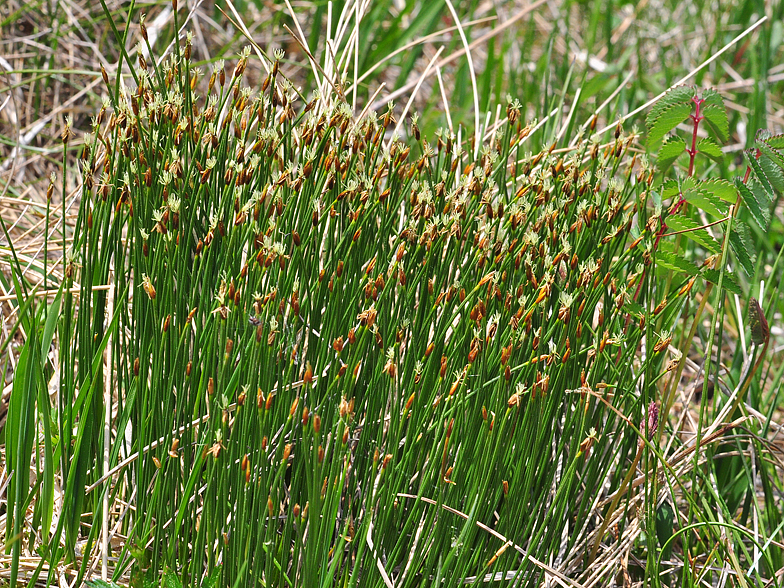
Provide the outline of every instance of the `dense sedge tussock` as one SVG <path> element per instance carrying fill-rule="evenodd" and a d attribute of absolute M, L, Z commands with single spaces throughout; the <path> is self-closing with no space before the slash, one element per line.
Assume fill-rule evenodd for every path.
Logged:
<path fill-rule="evenodd" d="M 646 299 L 633 297 L 652 255 L 630 232 L 645 230 L 647 190 L 653 175 L 643 159 L 628 152 L 634 138 L 618 129 L 609 145 L 583 141 L 571 153 L 524 153 L 527 132 L 514 101 L 507 106 L 508 122 L 482 147 L 477 160 L 447 131 L 427 139 L 413 125 L 411 144 L 386 136 L 396 122 L 391 111 L 357 120 L 340 96 L 317 96 L 305 105 L 278 71 L 278 61 L 260 88 L 242 87 L 245 52 L 230 77 L 215 67 L 204 99 L 194 93 L 200 73 L 190 68 L 187 44 L 182 57 L 150 70 L 139 56 L 138 83 L 100 111 L 81 161 L 84 185 L 71 278 L 84 285 L 74 331 L 75 371 L 68 380 L 83 387 L 100 344 L 107 298 L 88 284 L 115 283 L 114 390 L 121 407 L 111 461 L 117 463 L 127 429 L 136 449 L 162 441 L 111 479 L 112 496 L 135 504 L 122 522 L 132 544 L 146 547 L 121 553 L 121 567 L 134 555 L 133 573 L 170 568 L 197 587 L 207 570 L 218 570 L 221 584 L 313 585 L 317 578 L 370 586 L 385 574 L 401 586 L 431 581 L 421 570 L 436 570 L 451 581 L 510 569 L 529 581 L 542 574 L 541 566 L 585 539 L 594 502 L 613 467 L 637 451 L 638 435 L 609 408 L 643 424 L 649 401 L 636 388 L 641 372 L 636 352 L 645 333 Z M 89 484 L 100 478 L 99 435 L 88 432 L 67 465 Z M 508 548 L 476 524 L 482 522 L 532 556 Z M 658 341 L 649 360 L 663 370 L 667 341 Z M 74 550 L 76 526 L 65 528 L 66 549 Z M 443 505 L 468 513 L 467 522 L 440 509 Z M 97 391 L 80 409 L 102 400 Z"/>
<path fill-rule="evenodd" d="M 201 72 L 190 66 L 190 39 L 159 67 L 139 55 L 132 88 L 103 78 L 110 95 L 96 118 L 78 164 L 84 185 L 63 287 L 61 350 L 60 457 L 66 497 L 63 513 L 42 540 L 52 561 L 91 552 L 99 536 L 102 491 L 109 492 L 108 524 L 124 543 L 113 562 L 116 579 L 139 585 L 164 573 L 187 585 L 414 586 L 509 577 L 531 586 L 547 575 L 580 575 L 595 539 L 597 503 L 615 492 L 634 509 L 650 483 L 626 485 L 641 458 L 658 427 L 657 382 L 679 366 L 680 355 L 668 351 L 677 320 L 689 303 L 697 277 L 658 279 L 652 268 L 662 234 L 661 207 L 647 208 L 655 173 L 619 124 L 611 141 L 579 140 L 573 149 L 526 153 L 527 126 L 515 101 L 507 105 L 507 121 L 477 147 L 446 131 L 423 137 L 412 118 L 408 143 L 396 136 L 393 109 L 356 118 L 341 93 L 303 98 L 279 72 L 280 52 L 259 89 L 242 86 L 249 53 L 245 51 L 229 76 L 221 63 L 209 75 L 207 96 L 199 96 Z M 116 406 L 109 443 L 104 442 L 102 420 L 107 401 Z M 617 519 L 607 541 L 619 540 L 620 527 L 648 524 Z M 109 381 L 104 382 L 101 359 L 110 348 Z M 78 306 L 70 289 L 80 284 Z"/>

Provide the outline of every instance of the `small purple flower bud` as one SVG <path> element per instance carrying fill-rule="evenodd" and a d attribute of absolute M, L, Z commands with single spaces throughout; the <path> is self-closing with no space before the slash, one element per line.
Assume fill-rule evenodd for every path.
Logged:
<path fill-rule="evenodd" d="M 648 406 L 647 429 L 648 440 L 650 441 L 656 433 L 658 427 L 659 409 L 656 403 L 652 401 Z"/>

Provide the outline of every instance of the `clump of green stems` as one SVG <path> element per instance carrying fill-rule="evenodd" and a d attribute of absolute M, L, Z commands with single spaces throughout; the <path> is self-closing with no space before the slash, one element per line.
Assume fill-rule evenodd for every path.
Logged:
<path fill-rule="evenodd" d="M 167 61 L 148 63 L 140 54 L 131 90 L 104 78 L 110 98 L 94 120 L 93 136 L 80 158 L 83 192 L 62 288 L 60 392 L 56 414 L 57 450 L 46 457 L 61 470 L 66 504 L 53 532 L 27 538 L 50 564 L 77 560 L 77 542 L 84 555 L 97 548 L 102 522 L 102 493 L 109 493 L 108 525 L 128 538 L 112 567 L 114 578 L 140 586 L 164 572 L 186 586 L 420 586 L 515 578 L 530 586 L 543 579 L 548 563 L 568 555 L 564 568 L 582 574 L 599 496 L 620 490 L 646 430 L 661 378 L 678 367 L 667 351 L 679 314 L 672 310 L 691 296 L 694 278 L 660 277 L 653 271 L 661 210 L 648 210 L 655 173 L 645 159 L 629 152 L 636 137 L 618 126 L 610 141 L 580 140 L 572 150 L 526 153 L 525 144 L 534 127 L 521 121 L 518 104 L 509 101 L 506 121 L 473 150 L 445 130 L 427 139 L 412 125 L 408 144 L 398 138 L 393 110 L 356 116 L 339 92 L 303 99 L 280 73 L 277 53 L 260 88 L 242 86 L 249 50 L 228 74 L 221 63 L 211 72 L 205 98 L 197 94 L 202 73 L 190 65 L 190 35 Z M 23 506 L 35 492 L 19 484 L 13 529 L 18 533 Z M 109 444 L 102 430 L 107 403 L 113 408 Z M 22 464 L 26 445 L 19 442 L 9 454 Z M 108 348 L 111 362 L 105 376 L 102 362 Z"/>

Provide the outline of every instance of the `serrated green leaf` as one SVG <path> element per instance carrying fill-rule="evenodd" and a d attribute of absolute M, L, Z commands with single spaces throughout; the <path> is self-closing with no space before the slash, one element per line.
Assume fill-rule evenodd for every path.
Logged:
<path fill-rule="evenodd" d="M 774 164 L 780 168 L 784 169 L 784 155 L 779 150 L 772 148 L 765 142 L 758 142 L 757 145 L 760 150 L 761 150 L 765 157 L 770 158 Z"/>
<path fill-rule="evenodd" d="M 678 103 L 671 106 L 663 111 L 649 126 L 648 143 L 650 149 L 659 143 L 663 137 L 688 117 L 692 109 L 690 103 L 682 104 Z"/>
<path fill-rule="evenodd" d="M 706 192 L 719 199 L 734 205 L 737 199 L 737 194 L 735 186 L 727 180 L 719 178 L 713 178 L 708 180 L 700 181 L 695 183 L 696 188 L 701 191 Z"/>
<path fill-rule="evenodd" d="M 665 239 L 661 239 L 658 246 L 658 251 L 663 251 L 671 253 L 676 253 L 676 245 L 675 240 Z"/>
<path fill-rule="evenodd" d="M 725 271 L 722 282 L 722 287 L 728 291 L 741 297 L 744 297 L 742 290 L 735 280 L 734 276 L 732 273 Z M 720 271 L 713 269 L 704 269 L 701 275 L 708 281 L 716 285 L 719 285 Z"/>
<path fill-rule="evenodd" d="M 769 213 L 770 204 L 765 193 L 761 188 L 757 194 L 738 178 L 736 180 L 736 186 L 744 203 L 757 224 L 763 231 L 767 230 L 770 220 L 770 211 Z"/>
<path fill-rule="evenodd" d="M 703 188 L 704 183 L 700 183 L 683 191 L 683 196 L 686 201 L 696 206 L 705 212 L 716 218 L 724 218 L 727 214 L 728 207 L 726 203 L 716 196 L 710 185 Z"/>
<path fill-rule="evenodd" d="M 720 179 L 712 179 L 699 182 L 690 176 L 679 180 L 669 180 L 662 186 L 662 199 L 664 200 L 682 195 L 685 200 L 717 218 L 723 218 L 727 213 L 728 207 L 726 202 L 735 202 L 736 197 L 735 188 L 728 181 Z"/>
<path fill-rule="evenodd" d="M 765 143 L 774 149 L 784 149 L 784 134 L 777 134 L 765 139 Z"/>
<path fill-rule="evenodd" d="M 687 237 L 692 240 L 701 245 L 706 249 L 713 253 L 718 253 L 721 249 L 720 245 L 709 233 L 705 228 L 699 228 L 702 226 L 691 218 L 681 215 L 670 215 L 666 220 L 669 232 L 673 232 L 688 231 L 683 233 Z"/>
<path fill-rule="evenodd" d="M 697 151 L 716 161 L 721 161 L 723 157 L 723 153 L 720 146 L 710 137 L 704 137 L 698 142 Z"/>
<path fill-rule="evenodd" d="M 178 576 L 169 569 L 167 567 L 163 573 L 161 583 L 161 588 L 182 588 L 182 584 Z"/>
<path fill-rule="evenodd" d="M 637 317 L 641 317 L 645 315 L 645 310 L 643 306 L 639 303 L 633 300 L 629 300 L 624 306 L 627 312 Z"/>
<path fill-rule="evenodd" d="M 705 101 L 702 106 L 701 111 L 704 118 L 715 133 L 720 142 L 725 143 L 729 138 L 729 124 L 726 110 L 723 100 L 719 94 L 712 90 L 706 90 L 702 96 Z"/>
<path fill-rule="evenodd" d="M 750 236 L 749 228 L 743 220 L 736 219 L 729 236 L 730 245 L 737 259 L 747 276 L 752 277 L 754 270 L 754 262 L 756 258 L 756 253 L 753 242 Z"/>
<path fill-rule="evenodd" d="M 774 192 L 773 186 L 766 175 L 765 171 L 757 159 L 755 149 L 746 149 L 744 152 L 748 164 L 754 172 L 754 177 L 765 191 L 772 199 Z"/>
<path fill-rule="evenodd" d="M 699 274 L 699 269 L 692 263 L 679 255 L 663 251 L 659 251 L 656 257 L 657 266 L 667 269 L 686 273 L 691 276 L 695 276 Z"/>
<path fill-rule="evenodd" d="M 761 128 L 756 131 L 755 137 L 755 144 L 757 143 L 764 142 L 771 138 L 772 134 L 768 129 Z"/>
<path fill-rule="evenodd" d="M 692 177 L 683 177 L 675 179 L 667 180 L 662 186 L 662 192 L 661 197 L 662 201 L 677 197 L 686 191 L 695 189 L 697 185 L 697 181 Z"/>
<path fill-rule="evenodd" d="M 778 162 L 771 158 L 767 154 L 763 153 L 758 161 L 766 176 L 775 191 L 780 194 L 784 191 L 784 176 Z M 775 158 L 776 154 L 777 153 L 773 152 Z"/>
<path fill-rule="evenodd" d="M 214 588 L 217 586 L 219 577 L 220 577 L 221 567 L 217 565 L 212 571 L 210 575 L 206 578 L 204 580 L 200 588 Z"/>
<path fill-rule="evenodd" d="M 665 171 L 679 156 L 685 153 L 686 145 L 684 140 L 679 137 L 668 137 L 659 150 L 657 157 L 657 165 L 661 171 Z"/>
<path fill-rule="evenodd" d="M 708 88 L 702 92 L 701 97 L 703 100 L 703 107 L 719 107 L 723 108 L 725 107 L 723 98 L 719 92 L 712 88 Z"/>
<path fill-rule="evenodd" d="M 669 180 L 664 183 L 662 187 L 661 199 L 662 201 L 667 200 L 680 194 L 682 188 L 687 189 L 694 187 L 694 182 L 692 178 L 685 178 L 681 183 L 676 180 Z"/>
<path fill-rule="evenodd" d="M 649 130 L 663 111 L 674 105 L 680 104 L 691 105 L 691 100 L 696 94 L 696 90 L 691 86 L 682 85 L 671 89 L 658 101 L 654 105 L 646 118 L 646 126 Z"/>
<path fill-rule="evenodd" d="M 765 210 L 770 211 L 772 205 L 775 200 L 773 196 L 767 193 L 756 180 L 752 179 L 747 184 L 756 197 L 758 202 L 760 202 Z"/>

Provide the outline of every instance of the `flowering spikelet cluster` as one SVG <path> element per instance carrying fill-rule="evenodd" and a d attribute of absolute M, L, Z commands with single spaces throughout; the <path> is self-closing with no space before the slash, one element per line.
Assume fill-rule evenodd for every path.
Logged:
<path fill-rule="evenodd" d="M 258 88 L 243 85 L 251 50 L 242 53 L 233 71 L 218 61 L 206 82 L 207 96 L 199 96 L 202 73 L 189 64 L 189 37 L 184 48 L 158 66 L 140 56 L 135 87 L 113 98 L 95 119 L 92 149 L 84 150 L 82 211 L 90 211 L 85 243 L 97 243 L 98 231 L 123 231 L 123 246 L 105 249 L 116 267 L 125 269 L 132 312 L 118 357 L 136 357 L 132 377 L 120 381 L 119 395 L 133 399 L 133 431 L 140 448 L 179 429 L 175 466 L 138 467 L 138 488 L 162 484 L 176 494 L 194 486 L 183 467 L 207 465 L 229 473 L 210 477 L 188 505 L 196 502 L 184 541 L 175 525 L 156 525 L 152 549 L 175 554 L 170 567 L 187 562 L 189 577 L 200 577 L 204 562 L 229 561 L 236 538 L 253 577 L 301 568 L 308 549 L 341 545 L 317 561 L 339 558 L 350 566 L 358 551 L 342 529 L 358 527 L 375 506 L 370 499 L 390 487 L 416 495 L 421 485 L 460 493 L 468 461 L 483 458 L 481 447 L 466 442 L 462 430 L 477 425 L 492 440 L 494 464 L 487 477 L 513 506 L 520 479 L 507 465 L 519 459 L 568 457 L 568 445 L 548 442 L 522 457 L 534 418 L 571 425 L 573 415 L 584 415 L 598 430 L 591 455 L 602 456 L 609 411 L 590 394 L 569 395 L 570 389 L 600 389 L 623 372 L 645 335 L 646 293 L 638 294 L 659 224 L 646 205 L 652 175 L 627 153 L 636 136 L 618 132 L 610 142 L 580 141 L 574 149 L 524 153 L 535 126 L 521 121 L 518 103 L 510 101 L 507 122 L 475 158 L 453 133 L 442 130 L 429 137 L 414 118 L 410 143 L 386 135 L 395 127 L 394 108 L 357 118 L 341 93 L 304 100 L 284 76 L 279 52 Z M 222 527 L 251 521 L 258 533 L 201 531 L 207 514 Z M 337 524 L 308 527 L 308 543 L 301 543 L 308 511 L 339 519 Z M 138 513 L 163 506 L 142 491 L 135 499 Z M 424 463 L 436 464 L 437 476 L 417 473 Z M 267 565 L 272 552 L 293 562 Z M 151 512 L 148 521 L 168 521 L 164 512 Z M 530 481 L 546 475 L 532 464 Z M 410 505 L 400 502 L 398 514 L 405 519 Z M 545 512 L 530 515 L 542 524 Z"/>

